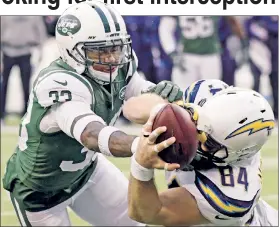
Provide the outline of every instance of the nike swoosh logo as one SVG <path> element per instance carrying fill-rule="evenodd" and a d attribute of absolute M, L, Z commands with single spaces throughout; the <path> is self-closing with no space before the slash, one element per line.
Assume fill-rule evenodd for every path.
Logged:
<path fill-rule="evenodd" d="M 224 220 L 229 220 L 229 218 L 225 218 L 221 217 L 218 215 L 217 216 L 216 214 L 215 219 Z"/>
<path fill-rule="evenodd" d="M 63 82 L 58 81 L 54 80 L 55 82 L 62 85 L 62 86 L 66 86 L 67 85 L 67 81 Z"/>

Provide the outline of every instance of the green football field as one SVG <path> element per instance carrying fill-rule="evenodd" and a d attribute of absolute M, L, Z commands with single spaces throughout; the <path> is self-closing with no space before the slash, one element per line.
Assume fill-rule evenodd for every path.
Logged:
<path fill-rule="evenodd" d="M 263 190 L 262 197 L 270 204 L 276 208 L 278 208 L 278 140 L 277 133 L 275 133 L 264 147 L 262 151 L 263 161 Z M 1 179 L 3 176 L 7 160 L 12 153 L 17 143 L 17 138 L 15 130 L 8 130 L 2 129 L 1 134 Z M 8 196 L 5 190 L 1 188 L 1 226 L 20 226 Z M 129 174 L 129 159 L 118 159 L 112 158 L 111 160 L 115 165 L 121 169 L 126 176 L 130 175 Z M 163 171 L 156 171 L 156 180 L 159 190 L 164 190 L 166 186 L 164 179 L 164 175 Z M 79 218 L 70 210 L 69 211 L 72 223 L 72 225 L 77 226 L 90 226 L 88 224 Z M 123 130 L 133 134 L 138 134 L 139 129 L 134 127 L 127 127 Z"/>

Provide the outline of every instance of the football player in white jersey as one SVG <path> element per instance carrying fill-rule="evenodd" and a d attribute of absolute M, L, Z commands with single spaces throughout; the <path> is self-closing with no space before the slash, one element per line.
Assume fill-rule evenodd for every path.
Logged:
<path fill-rule="evenodd" d="M 197 154 L 190 167 L 174 170 L 181 167 L 176 164 L 166 164 L 160 159 L 155 151 L 148 153 L 146 149 L 151 147 L 159 152 L 174 142 L 174 138 L 167 139 L 166 143 L 154 144 L 157 136 L 163 132 L 165 128 L 158 128 L 147 137 L 142 136 L 138 150 L 132 159 L 130 184 L 129 189 L 129 215 L 134 219 L 148 224 L 169 225 L 231 225 L 274 226 L 278 225 L 278 218 L 276 210 L 260 199 L 261 186 L 261 167 L 260 150 L 267 140 L 274 126 L 274 116 L 269 104 L 260 94 L 251 90 L 236 88 L 229 88 L 220 92 L 215 96 L 202 103 L 202 107 L 185 108 L 192 111 L 196 110 L 194 116 L 199 116 L 196 120 L 197 127 L 201 140 Z M 153 179 L 153 168 L 171 170 L 166 172 L 166 179 L 168 183 L 169 189 L 161 193 L 157 192 Z M 148 135 L 154 118 L 157 112 L 165 104 L 159 104 L 151 112 L 151 116 L 145 125 L 143 134 Z"/>
<path fill-rule="evenodd" d="M 199 80 L 195 82 L 188 87 L 185 92 L 183 97 L 185 102 L 193 103 L 201 106 L 211 97 L 216 94 L 223 89 L 228 88 L 227 84 L 220 80 L 211 79 L 209 80 Z M 254 218 L 251 223 L 251 226 L 278 226 L 278 211 L 272 207 L 261 198 L 255 207 L 254 214 Z M 191 169 L 195 168 L 191 164 L 186 168 Z M 195 160 L 192 162 L 194 163 L 197 161 Z M 167 181 L 170 179 L 166 179 Z"/>

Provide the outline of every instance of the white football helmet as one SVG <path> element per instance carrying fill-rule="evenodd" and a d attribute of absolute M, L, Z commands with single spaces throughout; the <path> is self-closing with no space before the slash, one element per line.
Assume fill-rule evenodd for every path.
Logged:
<path fill-rule="evenodd" d="M 118 72 L 118 68 L 133 60 L 130 35 L 127 34 L 125 22 L 122 17 L 112 6 L 96 0 L 88 0 L 70 7 L 60 16 L 56 26 L 56 38 L 62 59 L 65 62 L 80 74 L 84 73 L 93 78 L 98 82 L 102 84 L 111 83 L 116 77 Z M 106 67 L 105 70 L 96 70 L 101 67 L 102 68 Z M 107 57 L 101 57 L 105 55 Z"/>
<path fill-rule="evenodd" d="M 264 97 L 258 93 L 252 90 L 234 87 L 230 87 L 219 92 L 207 101 L 200 109 L 197 124 L 197 129 L 201 132 L 205 132 L 205 141 L 201 141 L 206 147 L 208 151 L 204 151 L 200 146 L 198 153 L 201 155 L 211 159 L 216 165 L 223 165 L 235 163 L 251 157 L 258 152 L 265 143 L 270 135 L 274 126 L 274 115 L 270 105 Z"/>
<path fill-rule="evenodd" d="M 184 102 L 189 103 L 193 103 L 197 105 L 202 106 L 207 100 L 209 98 L 216 94 L 218 92 L 229 87 L 229 85 L 224 82 L 220 80 L 214 79 L 209 79 L 207 80 L 199 80 L 191 84 L 185 91 L 183 96 Z"/>

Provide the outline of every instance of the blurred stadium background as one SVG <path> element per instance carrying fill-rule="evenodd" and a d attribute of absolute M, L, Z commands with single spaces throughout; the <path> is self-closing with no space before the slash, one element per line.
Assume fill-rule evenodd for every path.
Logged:
<path fill-rule="evenodd" d="M 260 75 L 259 92 L 264 95 L 271 104 L 274 104 L 271 84 L 278 83 L 278 51 L 277 54 L 277 81 L 270 82 L 270 73 L 272 69 L 271 52 L 267 43 L 251 33 L 250 28 L 257 29 L 252 31 L 256 33 L 269 32 L 268 28 L 269 24 L 265 24 L 261 20 L 249 17 L 239 16 L 235 18 L 243 25 L 244 31 L 248 34 L 247 38 L 250 44 L 246 46 L 249 57 L 247 61 L 237 65 L 235 69 L 234 78 L 234 85 L 242 87 L 251 88 L 255 87 L 255 76 L 251 69 L 251 62 L 260 68 Z M 138 56 L 141 63 L 142 54 L 145 58 L 147 53 L 141 54 L 136 51 L 146 45 L 152 60 L 148 70 L 143 63 L 139 65 L 139 71 L 141 71 L 141 75 L 157 82 L 163 79 L 171 78 L 171 74 L 160 77 L 162 72 L 172 59 L 169 55 L 165 53 L 160 42 L 159 25 L 162 17 L 131 17 L 125 17 L 128 29 L 133 38 L 133 45 Z M 23 91 L 20 76 L 20 71 L 18 65 L 12 68 L 9 78 L 5 111 L 1 110 L 1 177 L 3 177 L 6 163 L 17 144 L 17 137 L 18 127 L 24 106 Z M 46 66 L 53 60 L 59 56 L 54 37 L 54 27 L 57 21 L 57 17 L 53 16 L 38 17 L 36 19 L 42 21 L 41 26 L 43 26 L 42 42 L 35 45 L 30 48 L 32 73 L 30 83 L 32 83 L 41 69 Z M 278 129 L 276 128 L 271 138 L 262 150 L 263 162 L 263 198 L 270 204 L 278 209 Z M 8 194 L 1 188 L 1 226 L 19 226 L 18 220 L 10 202 Z M 240 54 L 245 54 L 243 50 L 243 46 L 239 46 L 239 41 L 236 36 L 229 32 L 227 36 L 224 48 L 228 48 L 234 61 Z M 137 125 L 130 124 L 122 117 L 116 123 L 118 127 L 131 134 L 138 134 L 141 128 Z M 123 172 L 127 177 L 129 174 L 129 159 L 111 159 Z M 157 185 L 161 190 L 166 188 L 163 171 L 157 171 Z M 89 225 L 70 212 L 71 219 L 73 225 Z M 5 29 L 2 15 L 1 20 L 1 56 L 3 56 L 2 48 L 4 47 L 3 38 Z M 218 32 L 219 38 L 222 39 L 222 28 L 220 27 Z M 278 42 L 278 18 L 276 15 L 277 27 L 277 44 Z M 3 61 L 1 61 L 1 74 L 3 73 Z M 1 75 L 1 84 L 3 84 L 3 76 Z M 151 75 L 160 75 L 155 78 Z M 1 85 L 1 98 L 3 89 Z M 177 65 L 174 64 L 174 72 Z M 145 72 L 151 74 L 145 76 Z"/>

